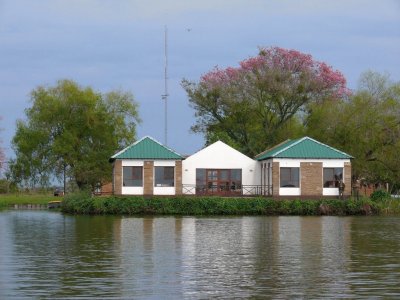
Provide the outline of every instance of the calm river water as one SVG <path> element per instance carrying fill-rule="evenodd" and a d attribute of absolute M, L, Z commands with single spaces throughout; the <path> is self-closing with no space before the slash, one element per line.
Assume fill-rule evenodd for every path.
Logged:
<path fill-rule="evenodd" d="M 251 298 L 396 298 L 400 298 L 400 217 L 176 217 L 66 216 L 56 212 L 40 211 L 2 211 L 0 215 L 0 299 L 65 298 L 166 299 Z"/>

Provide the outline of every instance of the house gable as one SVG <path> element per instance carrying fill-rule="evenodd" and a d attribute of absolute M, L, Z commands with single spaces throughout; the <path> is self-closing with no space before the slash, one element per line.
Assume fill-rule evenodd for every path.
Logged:
<path fill-rule="evenodd" d="M 196 161 L 200 164 L 199 167 L 203 167 L 201 163 L 208 165 L 220 165 L 221 167 L 225 166 L 228 167 L 235 164 L 235 162 L 242 162 L 253 163 L 254 160 L 235 149 L 226 144 L 221 141 L 218 141 L 204 148 L 185 159 L 183 163 L 188 163 Z"/>
<path fill-rule="evenodd" d="M 240 169 L 242 173 L 242 185 L 255 185 L 259 180 L 259 169 L 258 162 L 252 159 L 226 144 L 220 141 L 217 141 L 185 159 L 182 163 L 183 175 L 183 185 L 197 185 L 197 177 L 196 173 L 198 169 L 215 170 L 225 170 Z"/>

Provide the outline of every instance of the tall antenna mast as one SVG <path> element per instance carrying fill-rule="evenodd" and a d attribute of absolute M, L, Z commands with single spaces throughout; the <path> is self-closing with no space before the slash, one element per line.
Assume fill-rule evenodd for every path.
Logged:
<path fill-rule="evenodd" d="M 168 81 L 167 83 L 168 76 L 168 72 L 167 74 L 168 68 L 168 59 L 167 44 L 168 30 L 166 24 L 165 26 L 165 43 L 164 47 L 165 53 L 165 58 L 164 79 L 164 95 L 163 93 L 162 98 L 164 101 L 164 109 L 165 107 L 164 116 L 165 120 L 164 127 L 165 132 L 164 133 L 164 143 L 167 147 L 168 139 L 168 119 L 167 121 L 168 113 L 168 95 L 169 97 L 168 90 Z"/>

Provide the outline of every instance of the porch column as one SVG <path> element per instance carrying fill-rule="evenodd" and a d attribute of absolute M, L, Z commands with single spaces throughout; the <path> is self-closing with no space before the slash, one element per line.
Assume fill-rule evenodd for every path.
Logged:
<path fill-rule="evenodd" d="M 272 192 L 273 196 L 279 196 L 280 180 L 280 163 L 278 162 L 273 162 L 272 165 Z"/>
<path fill-rule="evenodd" d="M 175 190 L 175 194 L 177 195 L 181 195 L 182 193 L 182 161 L 178 160 L 180 161 L 175 161 L 175 183 L 176 185 Z"/>
<path fill-rule="evenodd" d="M 351 196 L 352 183 L 351 176 L 352 176 L 351 171 L 351 163 L 349 162 L 344 162 L 344 176 L 343 181 L 344 179 L 345 188 L 343 194 L 345 196 Z"/>
<path fill-rule="evenodd" d="M 322 162 L 300 162 L 300 178 L 301 192 L 301 196 L 323 196 L 323 167 Z"/>
<path fill-rule="evenodd" d="M 154 185 L 154 162 L 152 161 L 144 161 L 144 183 L 143 194 L 146 195 L 153 195 Z"/>
<path fill-rule="evenodd" d="M 118 159 L 114 161 L 113 166 L 113 194 L 116 195 L 121 195 L 122 193 L 122 170 L 123 172 L 122 165 L 122 160 Z"/>

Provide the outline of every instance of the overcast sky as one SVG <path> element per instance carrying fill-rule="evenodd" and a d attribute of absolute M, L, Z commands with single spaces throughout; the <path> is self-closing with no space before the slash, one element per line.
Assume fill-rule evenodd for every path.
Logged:
<path fill-rule="evenodd" d="M 343 72 L 351 89 L 355 89 L 361 73 L 369 69 L 380 72 L 388 72 L 395 81 L 400 81 L 400 0 L 270 0 L 170 0 L 0 0 L 0 114 L 3 118 L 0 122 L 0 136 L 8 158 L 13 156 L 10 142 L 15 132 L 16 119 L 24 118 L 24 109 L 30 106 L 29 92 L 39 85 L 54 85 L 58 79 L 72 79 L 83 85 L 89 85 L 102 92 L 118 89 L 131 91 L 140 105 L 140 115 L 143 121 L 138 130 L 138 138 L 148 135 L 164 142 L 164 107 L 161 98 L 164 88 L 164 26 L 168 25 L 169 63 L 169 126 L 168 145 L 180 154 L 190 154 L 203 147 L 203 136 L 190 133 L 190 127 L 194 122 L 194 113 L 180 84 L 183 78 L 195 80 L 215 66 L 236 66 L 239 61 L 257 54 L 259 46 L 267 47 L 276 46 L 298 50 L 312 55 L 314 59 L 323 61 Z"/>

